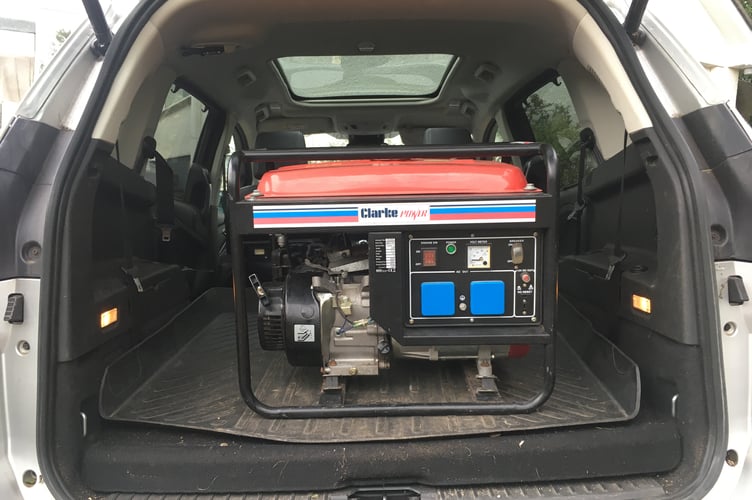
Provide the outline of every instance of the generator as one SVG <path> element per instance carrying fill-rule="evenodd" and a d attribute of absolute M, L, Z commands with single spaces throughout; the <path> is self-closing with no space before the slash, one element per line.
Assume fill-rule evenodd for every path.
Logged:
<path fill-rule="evenodd" d="M 498 358 L 524 356 L 534 343 L 545 346 L 541 391 L 522 411 L 529 410 L 544 402 L 553 385 L 553 356 L 556 303 L 556 159 L 552 149 L 543 143 L 449 147 L 424 146 L 371 149 L 327 149 L 240 152 L 233 157 L 230 168 L 240 168 L 243 161 L 302 161 L 266 172 L 252 191 L 243 195 L 236 186 L 231 212 L 231 236 L 240 362 L 249 356 L 245 294 L 238 293 L 249 285 L 258 302 L 257 329 L 261 349 L 284 351 L 290 365 L 319 367 L 322 378 L 320 408 L 267 408 L 252 395 L 249 369 L 241 377 L 241 390 L 247 385 L 246 401 L 260 413 L 283 417 L 306 410 L 340 415 L 344 411 L 374 412 L 374 408 L 346 405 L 346 382 L 349 377 L 377 376 L 397 358 L 432 360 L 473 360 L 477 369 L 476 402 L 449 409 L 451 413 L 520 411 L 519 405 L 506 405 L 500 396 L 491 361 Z M 528 182 L 520 166 L 475 158 L 495 156 L 526 156 L 541 155 L 546 166 L 547 184 L 541 188 Z M 386 413 L 430 414 L 439 405 L 418 405 L 401 412 L 400 407 L 384 404 Z M 254 257 L 264 256 L 267 266 L 253 266 Z"/>

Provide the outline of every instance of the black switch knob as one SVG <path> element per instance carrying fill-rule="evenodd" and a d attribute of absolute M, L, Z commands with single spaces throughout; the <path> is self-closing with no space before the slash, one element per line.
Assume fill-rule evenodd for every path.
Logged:
<path fill-rule="evenodd" d="M 738 275 L 733 275 L 728 278 L 727 284 L 728 290 L 728 300 L 731 305 L 741 305 L 749 299 L 742 277 Z"/>

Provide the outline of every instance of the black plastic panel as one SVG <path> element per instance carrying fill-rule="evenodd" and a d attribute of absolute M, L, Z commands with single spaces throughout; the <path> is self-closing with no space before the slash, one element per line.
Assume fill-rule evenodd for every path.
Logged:
<path fill-rule="evenodd" d="M 91 161 L 79 178 L 78 193 L 71 202 L 65 253 L 66 266 L 62 267 L 66 292 L 61 297 L 62 319 L 56 330 L 59 360 L 72 360 L 121 335 L 141 336 L 148 331 L 147 325 L 157 320 L 165 321 L 188 303 L 189 292 L 188 273 L 175 263 L 156 262 L 159 237 L 152 212 L 155 195 L 154 187 L 133 171 L 112 158 L 109 153 L 110 145 L 98 142 Z M 104 332 L 99 327 L 99 315 L 112 307 L 119 307 L 119 323 Z M 140 281 L 141 291 L 134 278 Z"/>
<path fill-rule="evenodd" d="M 586 210 L 582 225 L 586 243 L 582 254 L 565 256 L 560 263 L 560 287 L 562 292 L 576 298 L 578 305 L 602 308 L 611 314 L 611 325 L 619 320 L 612 314 L 617 309 L 622 318 L 637 322 L 676 341 L 688 344 L 697 344 L 698 336 L 693 313 L 686 305 L 691 301 L 692 290 L 689 284 L 696 273 L 691 269 L 685 249 L 691 243 L 681 236 L 688 229 L 677 224 L 677 214 L 686 209 L 683 201 L 671 194 L 671 183 L 676 182 L 667 173 L 656 150 L 655 135 L 647 129 L 632 135 L 633 144 L 627 148 L 627 174 L 623 198 L 624 216 L 620 238 L 627 257 L 618 267 L 613 280 L 603 280 L 609 265 L 609 257 L 617 236 L 618 187 L 622 167 L 623 156 L 614 157 L 593 172 L 593 186 L 586 188 L 586 194 L 591 197 L 591 203 Z M 631 306 L 631 296 L 636 293 L 651 298 L 655 307 L 650 315 L 638 314 Z M 562 223 L 561 229 L 566 238 L 572 227 Z"/>
<path fill-rule="evenodd" d="M 25 262 L 21 260 L 17 246 L 17 234 L 18 224 L 28 196 L 42 169 L 46 158 L 58 134 L 58 130 L 43 123 L 22 118 L 16 118 L 5 132 L 0 143 L 0 198 L 2 205 L 0 212 L 0 279 L 22 276 L 38 276 L 39 268 L 39 258 L 27 258 Z M 43 210 L 35 216 L 37 230 L 41 230 L 45 214 Z M 41 245 L 41 238 L 37 238 L 36 243 Z M 23 240 L 18 247 L 24 245 Z"/>
<path fill-rule="evenodd" d="M 702 108 L 687 114 L 681 118 L 695 141 L 709 167 L 713 169 L 723 164 L 727 159 L 752 150 L 752 143 L 736 117 L 726 104 L 720 104 Z"/>
<path fill-rule="evenodd" d="M 449 237 L 444 233 L 417 235 L 410 239 L 408 251 L 410 306 L 408 324 L 420 325 L 427 324 L 450 326 L 473 324 L 478 325 L 495 324 L 493 325 L 539 323 L 537 316 L 541 299 L 539 287 L 547 286 L 554 287 L 554 283 L 544 284 L 536 281 L 539 253 L 536 234 L 521 232 L 509 236 L 491 235 L 469 237 L 470 233 Z M 423 315 L 424 298 L 421 291 L 422 283 L 432 283 L 440 281 L 451 282 L 454 286 L 453 302 L 454 310 L 443 317 L 428 317 Z M 503 307 L 496 314 L 485 314 L 474 311 L 474 297 L 471 289 L 474 282 L 502 282 L 504 291 L 498 298 L 503 300 Z M 522 261 L 517 265 L 511 261 L 512 245 L 516 245 Z M 436 256 L 436 265 L 427 267 L 424 262 L 426 252 Z M 499 305 L 492 301 L 491 305 Z"/>
<path fill-rule="evenodd" d="M 469 230 L 461 231 L 374 232 L 369 234 L 369 247 L 374 250 L 369 266 L 371 290 L 371 314 L 375 321 L 403 345 L 450 344 L 484 344 L 535 343 L 546 342 L 550 336 L 546 333 L 553 322 L 554 309 L 555 271 L 548 266 L 548 272 L 542 271 L 543 256 L 548 253 L 541 248 L 544 238 L 539 235 L 550 233 L 521 229 Z M 505 315 L 481 315 L 472 313 L 471 281 L 501 280 L 505 286 Z M 454 285 L 455 307 L 452 314 L 442 317 L 422 316 L 422 283 L 446 282 Z M 480 262 L 477 269 L 469 269 L 468 247 L 488 247 L 490 252 L 487 267 Z M 523 262 L 518 265 L 511 263 L 511 243 L 519 244 L 523 252 Z M 424 254 L 428 251 L 435 251 L 436 266 L 425 267 Z M 446 249 L 452 244 L 454 252 L 450 254 Z M 387 260 L 394 260 L 394 266 L 386 265 Z M 392 246 L 387 256 L 386 244 Z M 527 275 L 528 282 L 523 282 L 523 274 Z M 545 241 L 550 245 L 552 240 L 549 236 Z"/>
<path fill-rule="evenodd" d="M 710 216 L 710 228 L 715 260 L 752 260 L 752 234 L 749 230 L 748 213 L 752 200 L 752 142 L 731 110 L 726 104 L 721 104 L 699 109 L 682 117 L 678 123 L 685 126 L 694 141 L 694 147 L 698 155 L 704 157 L 707 170 L 703 176 L 704 187 Z"/>

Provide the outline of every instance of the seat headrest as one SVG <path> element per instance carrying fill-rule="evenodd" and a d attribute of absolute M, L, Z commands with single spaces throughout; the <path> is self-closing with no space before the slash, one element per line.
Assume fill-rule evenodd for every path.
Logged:
<path fill-rule="evenodd" d="M 256 149 L 301 149 L 306 147 L 305 138 L 302 132 L 298 131 L 280 131 L 276 132 L 262 132 L 257 134 L 255 144 Z"/>
<path fill-rule="evenodd" d="M 368 135 L 349 135 L 349 141 L 347 147 L 377 147 L 386 145 L 385 140 L 385 134 L 370 134 Z"/>
<path fill-rule="evenodd" d="M 467 129 L 456 127 L 434 127 L 432 128 L 426 128 L 424 134 L 424 144 L 431 145 L 460 145 L 469 144 L 473 143 L 470 133 Z"/>
<path fill-rule="evenodd" d="M 116 197 L 113 199 L 119 200 L 119 195 L 121 191 L 124 196 L 124 200 L 129 206 L 148 207 L 153 205 L 156 200 L 156 192 L 155 183 L 151 183 L 127 166 L 123 165 L 113 158 L 109 157 L 104 157 L 97 164 L 100 175 L 100 186 Z"/>
<path fill-rule="evenodd" d="M 306 148 L 305 137 L 301 131 L 278 131 L 276 132 L 262 132 L 257 134 L 255 141 L 255 149 L 281 150 L 288 149 L 302 149 Z M 284 166 L 300 163 L 301 162 L 254 162 L 251 166 L 251 174 L 254 180 L 260 179 L 265 172 Z"/>
<path fill-rule="evenodd" d="M 541 190 L 545 190 L 547 186 L 547 167 L 544 158 L 539 155 L 535 155 L 525 162 L 524 169 L 527 181 L 531 183 Z"/>

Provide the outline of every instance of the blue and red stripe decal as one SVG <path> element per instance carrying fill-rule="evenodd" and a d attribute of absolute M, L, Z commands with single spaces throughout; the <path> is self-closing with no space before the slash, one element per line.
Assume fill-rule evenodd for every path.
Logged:
<path fill-rule="evenodd" d="M 474 202 L 425 202 L 340 204 L 302 205 L 258 205 L 253 207 L 253 224 L 255 228 L 333 227 L 391 226 L 408 225 L 435 225 L 451 223 L 465 224 L 482 223 L 534 223 L 536 219 L 536 200 L 486 200 Z"/>
<path fill-rule="evenodd" d="M 301 208 L 289 209 L 280 209 L 258 210 L 254 207 L 254 227 L 286 227 L 289 225 L 300 225 L 304 226 L 319 225 L 325 226 L 331 224 L 357 224 L 359 219 L 358 214 L 358 207 L 354 206 L 352 207 L 333 208 L 319 207 L 315 209 L 305 209 Z"/>
<path fill-rule="evenodd" d="M 432 205 L 430 211 L 430 220 L 435 221 L 456 221 L 469 222 L 479 220 L 486 221 L 491 220 L 502 221 L 527 222 L 535 222 L 536 210 L 535 202 L 524 204 L 484 205 L 480 206 L 476 205 L 458 205 L 440 206 Z"/>

